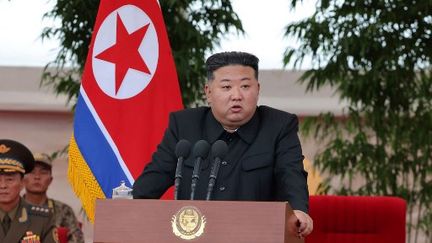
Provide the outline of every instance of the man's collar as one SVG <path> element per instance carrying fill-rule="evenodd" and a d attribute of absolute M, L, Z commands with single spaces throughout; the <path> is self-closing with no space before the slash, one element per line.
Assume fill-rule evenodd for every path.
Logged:
<path fill-rule="evenodd" d="M 46 197 L 43 203 L 41 204 L 35 204 L 27 200 L 26 199 L 27 194 L 23 194 L 22 199 L 23 200 L 24 200 L 28 203 L 32 205 L 41 206 L 47 206 L 48 204 L 49 199 L 50 198 Z"/>
<path fill-rule="evenodd" d="M 258 107 L 251 119 L 245 124 L 239 128 L 236 131 L 240 138 L 246 142 L 246 143 L 251 144 L 255 138 L 258 131 L 260 121 L 258 113 Z M 206 128 L 208 142 L 212 144 L 218 139 L 220 138 L 221 134 L 225 131 L 223 127 L 216 119 L 213 114 L 210 109 L 206 117 L 205 130 Z"/>
<path fill-rule="evenodd" d="M 260 121 L 258 113 L 258 107 L 255 111 L 255 112 L 251 119 L 245 124 L 238 129 L 237 132 L 240 138 L 249 144 L 252 144 L 257 134 L 259 129 L 259 125 Z"/>
<path fill-rule="evenodd" d="M 211 111 L 211 109 L 209 109 L 206 117 L 205 124 L 205 130 L 207 134 L 207 138 L 209 143 L 212 144 L 218 139 L 225 130 L 224 130 L 222 126 L 216 119 Z"/>
<path fill-rule="evenodd" d="M 8 212 L 3 212 L 5 211 L 0 210 L 0 221 L 1 223 L 3 219 L 6 214 L 10 215 L 9 216 L 12 220 L 14 219 L 17 212 L 17 210 L 20 204 L 21 204 L 21 200 L 23 200 L 21 197 L 20 200 L 17 204 L 12 210 Z"/>

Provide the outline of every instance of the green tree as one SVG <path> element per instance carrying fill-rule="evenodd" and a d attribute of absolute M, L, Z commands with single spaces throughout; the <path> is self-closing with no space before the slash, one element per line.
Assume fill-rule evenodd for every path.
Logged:
<path fill-rule="evenodd" d="M 285 35 L 299 39 L 299 47 L 288 47 L 284 55 L 284 63 L 298 68 L 305 58 L 312 58 L 312 68 L 306 71 L 299 81 L 306 82 L 308 91 L 318 90 L 326 84 L 335 88 L 340 96 L 348 102 L 345 112 L 346 118 L 343 122 L 338 122 L 332 114 L 322 114 L 318 117 L 309 119 L 304 123 L 303 130 L 307 135 L 312 133 L 325 144 L 314 163 L 333 178 L 342 178 L 338 185 L 326 183 L 327 192 L 355 195 L 392 195 L 404 198 L 408 204 L 407 242 L 417 242 L 421 233 L 428 241 L 432 241 L 432 144 L 432 78 L 430 73 L 432 54 L 432 1 L 366 0 L 356 1 L 322 0 L 317 2 L 315 13 L 310 17 L 287 26 Z M 300 0 L 291 0 L 291 7 L 295 8 Z"/>
<path fill-rule="evenodd" d="M 224 34 L 235 33 L 240 34 L 244 32 L 241 22 L 237 15 L 233 10 L 230 0 L 161 0 L 160 3 L 170 42 L 176 66 L 182 94 L 183 102 L 186 106 L 191 106 L 203 100 L 202 92 L 205 79 L 205 54 L 213 50 L 219 43 Z M 66 94 L 73 103 L 79 92 L 80 80 L 87 55 L 99 3 L 98 0 L 83 1 L 75 0 L 58 0 L 54 8 L 44 16 L 59 21 L 59 26 L 45 28 L 42 34 L 42 38 L 59 38 L 61 46 L 56 58 L 45 66 L 42 83 L 46 85 L 52 85 L 58 94 Z"/>

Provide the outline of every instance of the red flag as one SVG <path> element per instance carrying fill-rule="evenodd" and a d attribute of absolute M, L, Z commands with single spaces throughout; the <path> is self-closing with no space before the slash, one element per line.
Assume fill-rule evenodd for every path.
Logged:
<path fill-rule="evenodd" d="M 92 191 L 84 189 L 93 175 L 96 180 L 94 184 L 99 186 L 105 197 L 111 197 L 112 190 L 124 179 L 130 187 L 142 171 L 146 163 L 151 160 L 151 155 L 160 141 L 167 125 L 169 112 L 183 108 L 176 72 L 160 7 L 156 0 L 139 1 L 135 0 L 101 0 L 82 80 L 82 85 L 75 115 L 74 136 L 71 141 L 69 175 L 70 181 L 83 203 L 85 209 L 90 218 L 94 213 L 94 200 L 101 195 L 83 195 L 84 191 Z M 82 172 L 87 165 L 87 172 Z"/>

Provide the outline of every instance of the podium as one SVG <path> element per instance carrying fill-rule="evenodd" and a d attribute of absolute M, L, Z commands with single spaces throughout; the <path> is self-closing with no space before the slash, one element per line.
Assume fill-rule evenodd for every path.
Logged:
<path fill-rule="evenodd" d="M 153 243 L 176 242 L 185 243 L 189 242 L 222 243 L 299 243 L 304 241 L 296 237 L 294 232 L 290 232 L 293 228 L 287 226 L 295 224 L 296 219 L 289 204 L 285 202 L 261 202 L 239 201 L 208 201 L 172 200 L 157 200 L 97 199 L 96 206 L 94 232 L 94 243 L 123 243 L 148 242 Z"/>

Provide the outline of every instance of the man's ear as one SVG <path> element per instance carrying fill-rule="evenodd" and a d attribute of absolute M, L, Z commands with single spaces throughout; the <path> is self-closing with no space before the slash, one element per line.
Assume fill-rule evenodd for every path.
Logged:
<path fill-rule="evenodd" d="M 207 102 L 209 105 L 211 102 L 211 91 L 210 87 L 208 83 L 206 83 L 204 87 L 204 91 L 206 96 Z"/>

